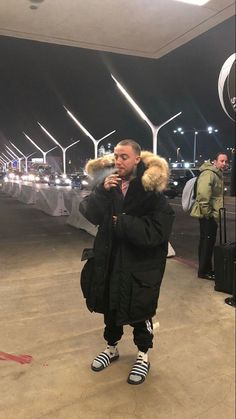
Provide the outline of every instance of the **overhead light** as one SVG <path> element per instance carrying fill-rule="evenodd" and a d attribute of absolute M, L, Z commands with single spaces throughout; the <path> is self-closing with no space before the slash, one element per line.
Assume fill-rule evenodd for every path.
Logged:
<path fill-rule="evenodd" d="M 190 4 L 195 5 L 202 6 L 209 2 L 211 0 L 174 0 L 177 1 Z"/>

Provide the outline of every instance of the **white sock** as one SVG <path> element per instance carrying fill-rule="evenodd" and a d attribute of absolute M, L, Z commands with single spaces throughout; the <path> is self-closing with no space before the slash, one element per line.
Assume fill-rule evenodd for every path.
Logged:
<path fill-rule="evenodd" d="M 117 344 L 113 346 L 112 345 L 108 345 L 106 349 L 104 351 L 108 356 L 109 354 L 110 359 L 111 358 L 117 355 L 118 353 L 118 351 Z"/>
<path fill-rule="evenodd" d="M 148 353 L 144 353 L 146 352 L 139 351 L 137 356 L 137 360 L 141 360 L 147 362 L 148 364 Z"/>

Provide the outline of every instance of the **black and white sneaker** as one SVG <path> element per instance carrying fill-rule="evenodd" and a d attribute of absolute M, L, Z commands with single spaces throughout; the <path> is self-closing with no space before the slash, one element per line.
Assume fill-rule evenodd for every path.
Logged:
<path fill-rule="evenodd" d="M 141 352 L 139 352 L 137 359 L 132 368 L 129 374 L 127 381 L 129 384 L 136 385 L 140 384 L 144 382 L 147 376 L 148 372 L 150 368 L 150 362 L 148 362 L 148 359 L 147 354 L 145 354 Z"/>
<path fill-rule="evenodd" d="M 116 346 L 107 346 L 107 347 L 103 352 L 99 353 L 95 359 L 93 361 L 91 365 L 91 368 L 92 370 L 97 372 L 102 370 L 106 368 L 113 362 L 119 358 L 119 354 L 118 350 Z"/>

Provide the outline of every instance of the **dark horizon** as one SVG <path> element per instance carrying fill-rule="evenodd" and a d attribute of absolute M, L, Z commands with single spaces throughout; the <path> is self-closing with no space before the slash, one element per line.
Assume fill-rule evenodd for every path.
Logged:
<path fill-rule="evenodd" d="M 1 77 L 0 82 L 0 151 L 4 151 L 4 144 L 11 140 L 25 153 L 36 151 L 33 145 L 24 138 L 22 131 L 26 132 L 45 151 L 54 145 L 37 124 L 38 120 L 64 147 L 80 138 L 79 144 L 68 151 L 68 158 L 74 161 L 93 157 L 93 144 L 67 115 L 63 106 L 67 107 L 96 139 L 115 129 L 116 133 L 100 144 L 106 145 L 109 141 L 114 146 L 121 138 L 132 138 L 141 144 L 141 148 L 152 150 L 152 137 L 151 130 L 135 112 L 116 86 L 110 75 L 111 72 L 131 95 L 151 121 L 158 125 L 180 111 L 182 115 L 159 131 L 158 154 L 175 160 L 177 147 L 180 147 L 180 157 L 191 160 L 193 153 L 193 133 L 189 132 L 184 135 L 174 135 L 173 130 L 180 126 L 185 130 L 194 129 L 205 130 L 209 124 L 220 131 L 216 134 L 199 133 L 197 143 L 197 157 L 207 158 L 228 147 L 234 147 L 235 135 L 235 125 L 223 111 L 218 96 L 218 79 L 221 68 L 225 61 L 235 50 L 234 32 L 235 28 L 234 18 L 231 18 L 177 49 L 157 60 L 44 43 L 0 36 L 1 61 L 0 66 Z M 61 155 L 60 148 L 51 155 Z M 36 157 L 41 157 L 40 151 Z"/>

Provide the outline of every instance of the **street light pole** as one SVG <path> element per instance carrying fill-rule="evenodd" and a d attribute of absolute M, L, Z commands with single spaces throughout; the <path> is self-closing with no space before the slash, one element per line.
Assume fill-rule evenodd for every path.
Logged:
<path fill-rule="evenodd" d="M 142 110 L 136 103 L 133 99 L 127 92 L 121 84 L 117 81 L 115 77 L 111 74 L 112 79 L 114 80 L 117 86 L 122 93 L 132 106 L 139 115 L 147 124 L 151 130 L 152 131 L 153 139 L 153 153 L 157 155 L 157 138 L 159 130 L 165 125 L 167 124 L 177 117 L 183 113 L 181 112 L 180 112 L 168 119 L 158 126 L 154 125 L 145 114 Z"/>
<path fill-rule="evenodd" d="M 63 156 L 63 173 L 66 174 L 66 151 L 71 147 L 80 141 L 81 140 L 78 140 L 74 142 L 67 147 L 63 147 L 42 125 L 38 122 L 38 124 L 41 128 L 52 140 L 55 143 L 61 148 Z"/>
<path fill-rule="evenodd" d="M 6 148 L 9 149 L 5 151 L 13 158 L 17 160 L 18 160 L 18 168 L 21 173 L 21 161 L 23 158 L 24 157 L 19 157 L 11 148 L 6 145 Z"/>
<path fill-rule="evenodd" d="M 84 127 L 70 111 L 64 106 L 63 106 L 67 113 L 70 117 L 80 128 L 92 141 L 94 145 L 94 150 L 95 160 L 98 156 L 98 144 L 104 139 L 113 134 L 117 130 L 114 130 L 110 132 L 101 138 L 97 140 L 93 137 L 89 131 Z"/>
<path fill-rule="evenodd" d="M 15 144 L 10 141 L 11 145 L 25 158 L 25 171 L 27 174 L 28 170 L 28 158 L 35 154 L 37 152 L 34 152 L 30 154 L 27 156 L 22 153 L 23 152 L 19 150 L 15 145 Z"/>
<path fill-rule="evenodd" d="M 193 162 L 195 165 L 196 157 L 197 141 L 197 139 L 198 131 L 195 130 L 194 133 L 194 143 L 193 158 Z"/>
<path fill-rule="evenodd" d="M 46 151 L 44 151 L 30 138 L 27 134 L 23 132 L 23 133 L 28 140 L 43 154 L 43 163 L 46 164 L 46 156 L 48 153 L 58 147 L 56 146 L 54 147 L 45 152 Z"/>
<path fill-rule="evenodd" d="M 179 134 L 178 133 L 183 135 L 186 132 L 193 132 L 194 134 L 193 151 L 193 161 L 194 165 L 196 161 L 197 143 L 197 139 L 199 132 L 206 132 L 210 134 L 214 133 L 212 132 L 217 133 L 218 131 L 218 129 L 215 129 L 211 126 L 208 127 L 208 128 L 204 130 L 200 129 L 199 130 L 194 128 L 195 129 L 184 130 L 181 128 L 176 128 L 178 129 L 173 131 L 175 134 Z"/>
<path fill-rule="evenodd" d="M 177 163 L 179 159 L 179 154 L 180 148 L 179 146 L 176 150 L 177 156 L 176 155 L 177 159 Z"/>
<path fill-rule="evenodd" d="M 8 168 L 10 163 L 11 163 L 11 167 L 12 169 L 12 165 L 14 160 L 11 160 L 7 157 L 9 156 L 6 156 L 2 151 L 2 154 L 7 161 L 8 163 Z"/>

